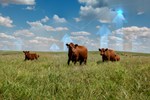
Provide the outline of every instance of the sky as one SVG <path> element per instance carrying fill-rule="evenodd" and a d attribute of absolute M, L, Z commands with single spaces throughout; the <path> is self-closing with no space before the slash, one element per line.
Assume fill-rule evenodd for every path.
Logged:
<path fill-rule="evenodd" d="M 79 45 L 83 45 L 87 47 L 89 51 L 98 51 L 99 48 L 109 48 L 118 51 L 141 52 L 146 53 L 150 53 L 150 20 L 149 22 L 150 14 L 150 10 L 149 3 L 150 5 L 150 0 L 0 0 L 0 50 L 11 50 L 20 51 L 24 50 L 37 51 L 67 51 L 66 43 L 72 42 Z"/>

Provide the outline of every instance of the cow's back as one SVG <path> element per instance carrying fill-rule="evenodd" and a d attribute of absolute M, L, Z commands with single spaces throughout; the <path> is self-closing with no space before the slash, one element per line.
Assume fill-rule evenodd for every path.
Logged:
<path fill-rule="evenodd" d="M 114 50 L 108 49 L 105 53 L 105 55 L 108 59 L 109 57 L 111 61 L 115 59 L 115 56 L 116 54 Z"/>
<path fill-rule="evenodd" d="M 88 53 L 88 51 L 86 47 L 82 46 L 78 46 L 77 45 L 76 50 L 79 54 L 79 56 L 85 59 L 87 59 Z"/>

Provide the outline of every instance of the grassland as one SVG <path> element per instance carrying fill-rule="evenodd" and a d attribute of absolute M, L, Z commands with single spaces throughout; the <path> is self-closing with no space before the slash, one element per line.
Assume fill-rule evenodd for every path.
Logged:
<path fill-rule="evenodd" d="M 24 61 L 24 54 L 21 52 L 0 51 L 0 100 L 150 100 L 150 54 L 134 53 L 126 53 L 118 52 L 121 56 L 121 62 L 107 62 L 103 63 L 100 56 L 98 52 L 90 52 L 88 58 L 87 65 L 80 66 L 79 64 L 74 65 L 72 64 L 68 66 L 67 63 L 67 53 L 37 52 L 40 56 L 39 60 L 31 61 Z"/>

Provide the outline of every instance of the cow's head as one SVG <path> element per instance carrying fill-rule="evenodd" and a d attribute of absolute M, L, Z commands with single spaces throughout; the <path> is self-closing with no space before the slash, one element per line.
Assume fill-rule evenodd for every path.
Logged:
<path fill-rule="evenodd" d="M 75 44 L 71 43 L 70 44 L 66 44 L 66 45 L 68 48 L 70 52 L 74 53 L 76 48 L 78 45 L 79 44 Z"/>
<path fill-rule="evenodd" d="M 105 48 L 100 49 L 99 47 L 100 55 L 104 55 L 105 53 L 105 51 L 109 50 L 107 49 L 103 49 Z"/>
<path fill-rule="evenodd" d="M 29 54 L 29 51 L 23 51 L 24 54 L 27 55 Z"/>

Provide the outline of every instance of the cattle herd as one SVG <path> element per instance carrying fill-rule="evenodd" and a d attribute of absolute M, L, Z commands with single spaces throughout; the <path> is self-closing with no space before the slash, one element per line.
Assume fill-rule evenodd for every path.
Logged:
<path fill-rule="evenodd" d="M 86 65 L 88 55 L 88 51 L 86 47 L 85 46 L 77 45 L 79 44 L 69 43 L 71 44 L 66 44 L 66 45 L 68 48 L 68 60 L 67 64 L 69 65 L 71 60 L 75 65 L 77 61 L 78 63 L 79 61 L 80 65 L 83 63 Z M 103 62 L 106 61 L 118 61 L 120 60 L 120 56 L 115 53 L 115 51 L 107 48 L 106 49 L 102 48 L 101 49 L 99 48 L 100 55 L 102 56 L 102 60 Z M 28 51 L 23 51 L 23 52 L 25 56 L 25 60 L 24 58 L 25 62 L 27 60 L 32 60 L 36 59 L 36 61 L 39 57 L 39 55 L 35 53 L 31 53 Z"/>

